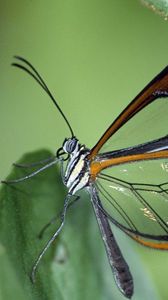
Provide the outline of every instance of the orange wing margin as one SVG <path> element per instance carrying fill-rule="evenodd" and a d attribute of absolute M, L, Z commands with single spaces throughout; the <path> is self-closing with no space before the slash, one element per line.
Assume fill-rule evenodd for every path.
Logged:
<path fill-rule="evenodd" d="M 96 156 L 100 149 L 111 136 L 120 128 L 130 119 L 137 113 L 145 107 L 151 103 L 158 98 L 164 97 L 168 97 L 168 66 L 164 69 L 143 89 L 127 107 L 121 113 L 118 117 L 110 126 L 102 136 L 95 146 L 92 149 L 89 156 L 90 160 Z"/>
<path fill-rule="evenodd" d="M 147 247 L 154 249 L 163 250 L 168 250 L 168 242 L 164 241 L 160 241 L 154 242 L 156 241 L 150 241 L 146 240 L 139 236 L 130 232 L 124 231 L 124 232 L 134 240 L 144 246 Z"/>
<path fill-rule="evenodd" d="M 91 178 L 94 180 L 96 179 L 97 174 L 101 172 L 103 169 L 121 164 L 134 162 L 146 160 L 159 159 L 168 158 L 168 150 L 163 150 L 165 151 L 152 152 L 139 154 L 122 156 L 114 158 L 106 159 L 102 160 L 92 161 L 90 167 Z"/>

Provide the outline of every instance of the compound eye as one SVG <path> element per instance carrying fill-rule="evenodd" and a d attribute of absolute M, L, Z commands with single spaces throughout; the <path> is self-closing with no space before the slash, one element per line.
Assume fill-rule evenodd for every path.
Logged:
<path fill-rule="evenodd" d="M 67 139 L 64 141 L 63 148 L 65 152 L 70 154 L 71 153 L 74 151 L 77 145 L 77 141 L 76 138 L 73 138 L 69 139 L 67 141 Z"/>

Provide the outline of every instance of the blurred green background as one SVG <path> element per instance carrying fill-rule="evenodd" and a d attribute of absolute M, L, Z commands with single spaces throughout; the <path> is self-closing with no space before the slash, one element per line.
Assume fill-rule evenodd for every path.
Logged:
<path fill-rule="evenodd" d="M 14 60 L 12 55 L 20 55 L 29 60 L 38 70 L 43 77 L 58 101 L 62 109 L 68 118 L 77 137 L 88 147 L 92 147 L 103 132 L 111 122 L 129 102 L 168 62 L 168 23 L 162 18 L 142 6 L 139 1 L 126 0 L 84 1 L 71 0 L 41 1 L 27 0 L 5 1 L 1 0 L 0 5 L 0 124 L 0 135 L 1 139 L 0 154 L 1 159 L 0 168 L 0 178 L 4 178 L 9 173 L 11 164 L 19 158 L 24 153 L 43 148 L 47 148 L 54 152 L 61 145 L 64 138 L 70 135 L 62 119 L 47 96 L 35 82 L 20 70 L 14 69 L 10 65 Z M 136 289 L 145 292 L 140 298 L 135 294 L 133 299 L 148 299 L 150 293 L 154 293 L 152 299 L 167 299 L 168 290 L 167 285 L 167 253 L 147 249 L 127 240 L 128 252 L 132 248 L 136 255 L 130 263 L 135 271 Z M 144 280 L 138 277 L 138 268 L 144 269 Z M 144 285 L 145 280 L 150 282 L 151 286 Z M 124 243 L 123 238 L 119 235 L 120 243 Z M 109 284 L 113 280 L 111 276 L 108 280 Z"/>

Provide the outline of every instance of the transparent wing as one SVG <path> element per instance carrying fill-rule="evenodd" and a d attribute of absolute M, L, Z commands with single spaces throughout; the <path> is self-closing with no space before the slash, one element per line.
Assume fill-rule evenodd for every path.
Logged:
<path fill-rule="evenodd" d="M 168 134 L 167 130 L 168 126 L 168 98 L 162 98 L 158 99 L 146 107 L 141 111 L 133 118 L 130 120 L 111 137 L 107 141 L 100 150 L 99 154 L 100 153 L 116 150 L 120 149 L 135 146 L 133 145 L 143 144 L 162 137 Z"/>
<path fill-rule="evenodd" d="M 166 244 L 165 249 L 168 249 L 168 237 L 168 160 L 164 159 L 158 160 L 144 161 L 116 166 L 103 170 L 97 177 L 96 185 L 98 190 L 102 206 L 104 210 L 111 220 L 114 223 L 133 238 L 138 240 L 138 237 L 151 239 L 157 241 L 164 241 Z M 157 243 L 155 248 L 162 248 Z"/>
<path fill-rule="evenodd" d="M 167 117 L 168 113 L 168 67 L 167 67 L 151 81 L 135 98 L 121 113 L 114 121 L 105 132 L 97 143 L 92 149 L 90 154 L 90 158 L 94 158 L 98 153 L 102 153 L 106 151 L 111 151 L 133 146 L 154 140 L 164 136 L 167 134 L 167 129 L 168 121 Z"/>

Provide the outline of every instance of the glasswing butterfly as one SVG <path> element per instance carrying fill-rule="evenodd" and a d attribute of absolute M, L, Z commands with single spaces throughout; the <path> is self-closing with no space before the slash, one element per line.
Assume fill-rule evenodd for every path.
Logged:
<path fill-rule="evenodd" d="M 48 168 L 60 162 L 61 168 L 62 179 L 68 190 L 67 195 L 64 201 L 64 206 L 60 218 L 60 226 L 48 242 L 38 257 L 33 267 L 31 275 L 31 279 L 34 283 L 36 270 L 39 263 L 46 251 L 61 231 L 64 224 L 67 210 L 79 197 L 75 193 L 82 189 L 86 189 L 90 195 L 91 201 L 96 217 L 112 271 L 117 285 L 120 291 L 128 298 L 132 297 L 134 288 L 132 275 L 112 232 L 110 223 L 114 224 L 134 240 L 145 246 L 158 249 L 168 250 L 168 219 L 167 215 L 168 187 L 168 180 L 167 176 L 168 168 L 168 136 L 167 132 L 168 120 L 168 66 L 152 80 L 121 113 L 113 122 L 101 137 L 97 143 L 91 150 L 80 144 L 73 131 L 68 120 L 56 101 L 42 78 L 37 71 L 28 61 L 21 57 L 17 56 L 15 58 L 22 62 L 11 64 L 25 71 L 34 78 L 49 96 L 65 121 L 70 131 L 70 137 L 65 139 L 60 149 L 58 149 L 55 157 L 44 160 L 33 164 L 35 166 L 39 164 L 44 164 L 41 168 L 30 174 L 22 178 L 3 182 L 7 184 L 14 184 L 30 178 Z M 43 228 L 41 235 L 48 226 L 53 220 Z M 28 167 L 31 165 L 16 165 L 19 167 Z"/>

